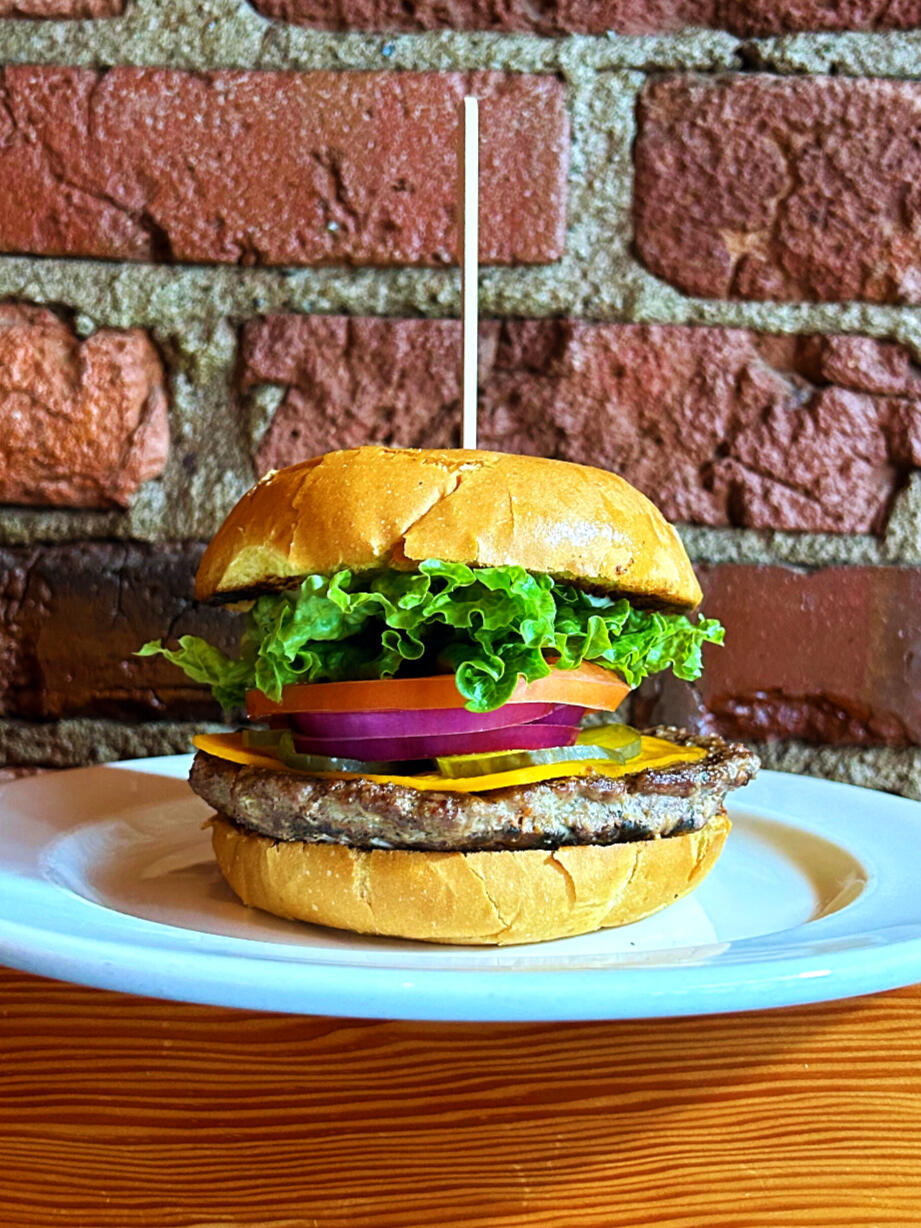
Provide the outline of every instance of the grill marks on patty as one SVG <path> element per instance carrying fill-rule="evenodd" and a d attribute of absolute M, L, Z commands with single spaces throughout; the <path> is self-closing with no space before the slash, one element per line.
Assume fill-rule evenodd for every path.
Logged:
<path fill-rule="evenodd" d="M 612 778 L 597 774 L 475 793 L 425 792 L 398 785 L 377 783 L 364 779 L 332 780 L 231 763 L 198 751 L 190 775 L 190 785 L 211 807 L 243 829 L 279 840 L 336 843 L 363 848 L 397 848 L 430 851 L 483 851 L 503 849 L 552 848 L 573 844 L 609 844 L 671 836 L 698 829 L 723 810 L 726 793 L 747 783 L 761 766 L 755 753 L 717 737 L 695 738 L 680 730 L 662 728 L 649 731 L 679 744 L 704 748 L 704 759 Z"/>

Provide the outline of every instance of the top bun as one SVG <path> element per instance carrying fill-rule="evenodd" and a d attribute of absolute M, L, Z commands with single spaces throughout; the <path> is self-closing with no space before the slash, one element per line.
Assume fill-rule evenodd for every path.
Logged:
<path fill-rule="evenodd" d="M 399 449 L 369 446 L 327 454 L 266 475 L 235 506 L 204 554 L 195 580 L 198 599 L 244 600 L 313 573 L 330 574 L 343 567 L 358 571 L 387 567 L 409 570 L 428 558 L 480 566 L 515 565 L 598 590 L 633 596 L 649 604 L 680 609 L 697 606 L 702 594 L 678 534 L 646 497 L 614 473 L 558 460 L 483 451 Z"/>

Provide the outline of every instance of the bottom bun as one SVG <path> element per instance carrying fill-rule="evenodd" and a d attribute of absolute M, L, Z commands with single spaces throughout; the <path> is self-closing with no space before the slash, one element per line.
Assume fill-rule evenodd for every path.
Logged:
<path fill-rule="evenodd" d="M 629 924 L 659 910 L 696 888 L 715 863 L 732 825 L 723 811 L 698 831 L 661 839 L 609 845 L 564 846 L 554 851 L 537 850 L 438 853 L 401 850 L 362 850 L 343 845 L 278 841 L 244 832 L 218 815 L 213 822 L 213 846 L 222 874 L 243 903 L 286 918 L 364 933 L 462 945 L 501 945 L 544 941 Z"/>

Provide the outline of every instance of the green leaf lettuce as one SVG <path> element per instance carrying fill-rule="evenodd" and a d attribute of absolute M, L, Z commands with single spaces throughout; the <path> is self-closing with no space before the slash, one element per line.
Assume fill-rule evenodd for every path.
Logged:
<path fill-rule="evenodd" d="M 626 599 L 598 596 L 515 566 L 474 568 L 427 559 L 416 572 L 385 571 L 355 575 L 346 569 L 330 577 L 310 575 L 296 588 L 259 597 L 247 616 L 238 657 L 232 659 L 197 636 L 182 636 L 173 650 L 156 641 L 145 644 L 138 655 L 162 654 L 196 681 L 207 683 L 224 709 L 242 706 L 247 689 L 259 689 L 276 702 L 287 684 L 431 674 L 451 669 L 469 711 L 486 712 L 507 703 L 521 676 L 529 683 L 550 673 L 550 660 L 560 669 L 574 669 L 587 660 L 616 672 L 633 688 L 648 674 L 669 668 L 680 678 L 692 680 L 700 675 L 702 643 L 723 643 L 723 628 L 715 620 L 636 609 Z"/>

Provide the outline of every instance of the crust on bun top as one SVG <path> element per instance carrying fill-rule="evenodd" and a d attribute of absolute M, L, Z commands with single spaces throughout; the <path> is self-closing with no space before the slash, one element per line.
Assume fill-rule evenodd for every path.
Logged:
<path fill-rule="evenodd" d="M 288 585 L 305 575 L 390 568 L 409 570 L 428 558 L 479 566 L 516 565 L 582 586 L 641 599 L 643 603 L 687 610 L 700 602 L 701 591 L 679 536 L 654 505 L 622 478 L 610 472 L 559 460 L 484 451 L 403 449 L 367 446 L 330 453 L 266 475 L 236 505 L 204 553 L 196 578 L 197 599 L 243 600 Z"/>

